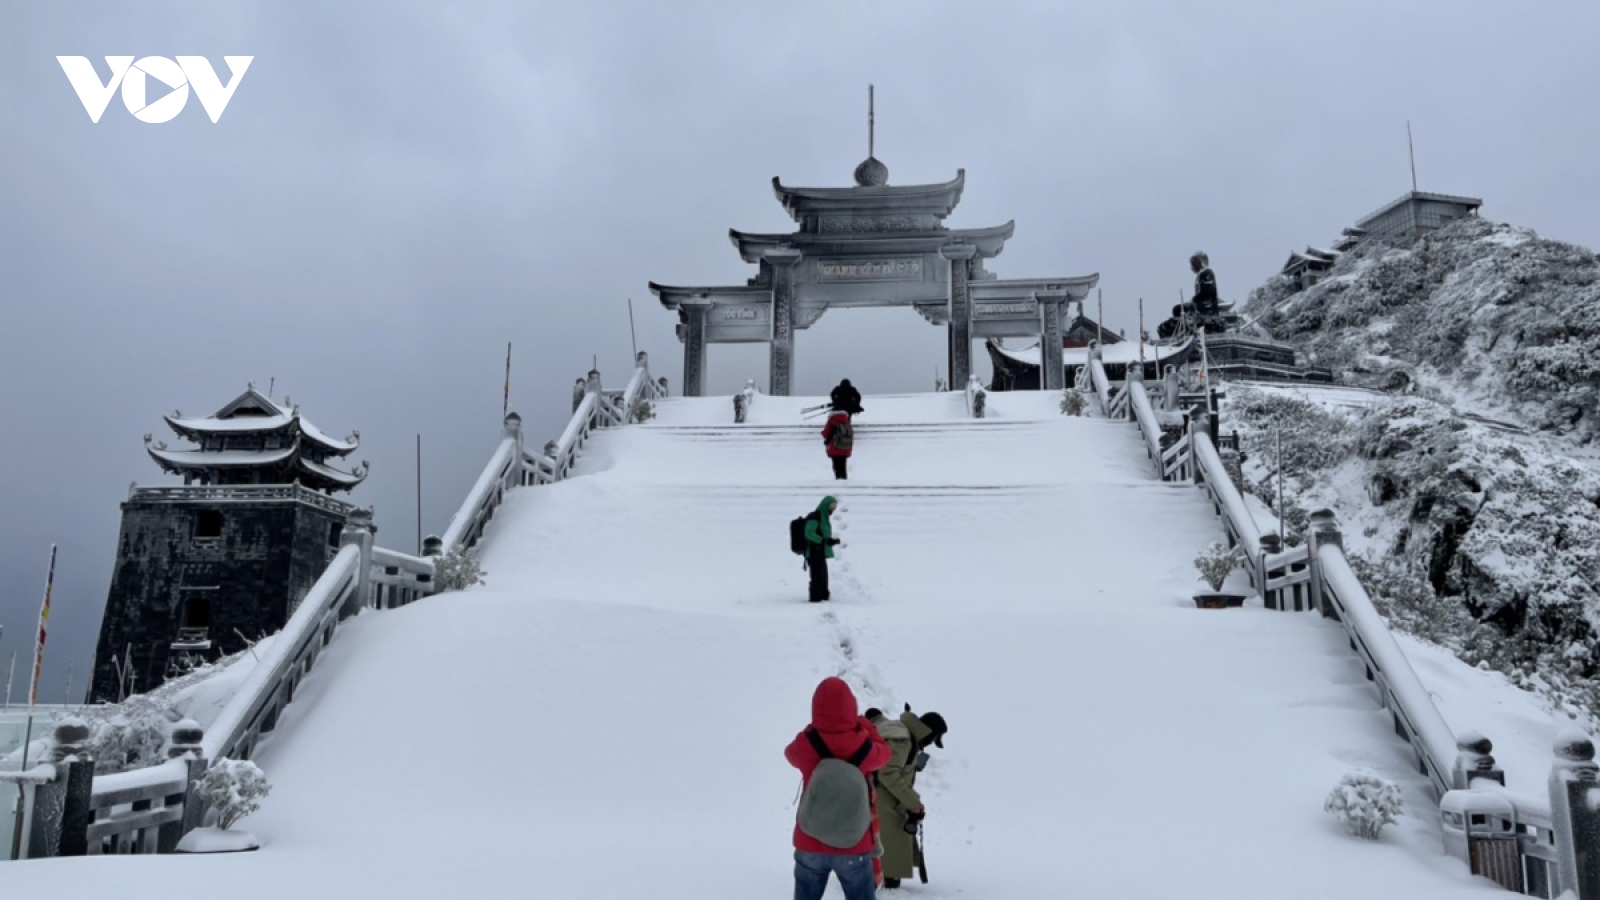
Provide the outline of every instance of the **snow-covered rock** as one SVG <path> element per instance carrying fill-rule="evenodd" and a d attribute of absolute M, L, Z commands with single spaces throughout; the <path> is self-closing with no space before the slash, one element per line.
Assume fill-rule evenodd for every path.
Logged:
<path fill-rule="evenodd" d="M 1600 692 L 1591 684 L 1600 667 L 1600 475 L 1593 448 L 1600 421 L 1600 260 L 1586 249 L 1539 238 L 1532 231 L 1468 218 L 1427 236 L 1405 250 L 1370 241 L 1343 256 L 1325 281 L 1301 291 L 1279 276 L 1254 291 L 1246 308 L 1267 331 L 1368 392 L 1294 387 L 1234 388 L 1228 405 L 1241 432 L 1251 490 L 1276 507 L 1280 490 L 1276 440 L 1282 439 L 1282 487 L 1291 529 L 1303 532 L 1307 511 L 1326 506 L 1339 515 L 1357 570 L 1392 623 L 1545 694 L 1555 708 L 1580 716 L 1600 709 Z"/>

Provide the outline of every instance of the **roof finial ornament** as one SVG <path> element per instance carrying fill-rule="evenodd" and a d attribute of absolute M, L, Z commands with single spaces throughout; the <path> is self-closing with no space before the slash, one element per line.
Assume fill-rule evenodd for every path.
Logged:
<path fill-rule="evenodd" d="M 869 83 L 869 157 L 856 167 L 854 174 L 856 184 L 863 187 L 872 186 L 881 186 L 887 184 L 888 168 L 875 157 L 875 86 Z"/>
<path fill-rule="evenodd" d="M 873 157 L 875 153 L 874 145 L 875 141 L 875 85 L 869 84 L 869 157 Z"/>

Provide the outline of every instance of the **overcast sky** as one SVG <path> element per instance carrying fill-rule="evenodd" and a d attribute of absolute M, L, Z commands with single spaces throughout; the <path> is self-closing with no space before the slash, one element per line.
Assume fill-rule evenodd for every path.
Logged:
<path fill-rule="evenodd" d="M 372 474 L 353 499 L 377 507 L 381 545 L 414 550 L 414 435 L 424 442 L 424 530 L 441 532 L 498 437 L 505 342 L 515 343 L 512 400 L 537 444 L 560 433 L 572 383 L 596 357 L 611 387 L 629 374 L 628 298 L 656 372 L 681 383 L 681 346 L 645 283 L 738 284 L 751 274 L 726 239 L 727 228 L 777 232 L 791 227 L 768 183 L 844 186 L 865 153 L 865 85 L 878 85 L 878 151 L 895 185 L 944 181 L 965 167 L 968 185 L 952 227 L 1017 223 L 1016 235 L 990 268 L 1005 277 L 1100 273 L 1108 326 L 1134 329 L 1140 296 L 1151 324 L 1191 284 L 1184 260 L 1196 248 L 1210 252 L 1225 299 L 1239 300 L 1305 244 L 1325 245 L 1344 226 L 1409 189 L 1405 121 L 1413 122 L 1420 187 L 1485 198 L 1484 215 L 1589 246 L 1600 244 L 1598 3 L 1585 2 L 1034 2 L 371 2 L 90 3 L 0 2 L 0 675 L 12 648 L 27 657 L 51 542 L 62 546 L 43 697 L 62 697 L 70 664 L 83 689 L 114 562 L 120 507 L 130 483 L 170 484 L 144 453 L 141 436 L 164 431 L 163 412 L 212 413 L 252 381 L 290 396 L 328 432 L 360 431 Z M 797 389 L 810 393 L 849 376 L 866 392 L 927 389 L 944 362 L 943 333 L 908 310 L 833 311 L 798 338 Z M 139 123 L 116 97 L 93 125 L 55 58 L 86 55 L 106 77 L 105 55 L 206 56 L 225 79 L 224 54 L 255 57 L 218 125 L 193 100 L 168 124 Z M 731 394 L 748 376 L 766 381 L 765 348 L 712 348 L 707 390 Z"/>

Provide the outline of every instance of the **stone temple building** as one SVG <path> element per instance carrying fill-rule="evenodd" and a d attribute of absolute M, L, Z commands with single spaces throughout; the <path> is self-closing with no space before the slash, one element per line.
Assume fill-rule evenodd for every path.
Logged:
<path fill-rule="evenodd" d="M 193 446 L 174 449 L 146 434 L 147 453 L 164 472 L 183 477 L 182 486 L 134 487 L 124 504 L 115 568 L 101 627 L 89 700 L 103 703 L 148 690 L 189 665 L 245 649 L 248 643 L 280 629 L 337 551 L 344 523 L 355 507 L 332 496 L 355 488 L 366 476 L 366 463 L 350 471 L 337 462 L 357 449 L 360 435 L 332 438 L 301 415 L 297 406 L 277 402 L 252 387 L 209 417 L 185 417 L 181 412 L 164 417 L 168 428 Z"/>

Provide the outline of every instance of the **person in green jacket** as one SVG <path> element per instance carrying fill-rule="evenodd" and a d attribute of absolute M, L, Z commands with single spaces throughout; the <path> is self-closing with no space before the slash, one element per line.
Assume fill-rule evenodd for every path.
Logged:
<path fill-rule="evenodd" d="M 806 517 L 805 534 L 807 551 L 805 556 L 807 569 L 810 575 L 809 590 L 809 601 L 815 603 L 829 600 L 831 596 L 827 560 L 834 557 L 833 547 L 842 543 L 832 533 L 831 515 L 839 504 L 834 496 L 830 495 L 823 498 L 815 511 Z"/>
<path fill-rule="evenodd" d="M 914 785 L 923 751 L 930 745 L 943 747 L 942 738 L 948 729 L 944 718 L 938 713 L 930 712 L 919 715 L 911 713 L 909 705 L 898 720 L 890 720 L 878 709 L 869 709 L 865 717 L 876 726 L 891 749 L 890 761 L 875 774 L 878 797 L 878 813 L 882 846 L 883 888 L 897 888 L 902 879 L 913 877 L 917 863 L 916 826 L 927 812 Z"/>

